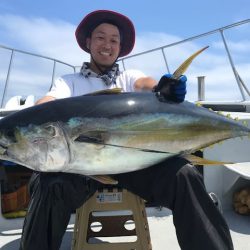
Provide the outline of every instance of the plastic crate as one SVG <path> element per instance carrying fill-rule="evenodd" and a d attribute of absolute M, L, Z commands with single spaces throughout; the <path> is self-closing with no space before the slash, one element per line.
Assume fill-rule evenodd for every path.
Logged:
<path fill-rule="evenodd" d="M 28 190 L 27 185 L 24 185 L 17 189 L 15 192 L 3 194 L 2 195 L 1 200 L 2 198 L 2 212 L 4 213 L 11 212 L 26 208 L 28 204 L 29 200 Z"/>

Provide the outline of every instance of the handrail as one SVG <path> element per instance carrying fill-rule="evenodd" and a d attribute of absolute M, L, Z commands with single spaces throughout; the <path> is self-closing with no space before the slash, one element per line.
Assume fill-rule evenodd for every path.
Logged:
<path fill-rule="evenodd" d="M 24 51 L 25 50 L 16 49 L 9 47 L 0 44 L 0 48 L 1 48 L 17 52 L 29 55 L 38 57 L 46 59 L 60 63 L 68 66 L 73 68 L 73 69 L 77 66 L 72 65 L 67 63 L 51 57 L 45 56 L 38 54 L 30 52 Z"/>
<path fill-rule="evenodd" d="M 207 36 L 209 36 L 216 33 L 220 33 L 226 52 L 233 72 L 240 91 L 243 100 L 245 101 L 246 99 L 245 94 L 243 88 L 244 88 L 246 93 L 250 96 L 249 93 L 250 92 L 239 75 L 234 64 L 231 54 L 227 45 L 227 43 L 223 32 L 228 29 L 229 29 L 245 24 L 250 23 L 250 19 L 246 19 L 241 21 L 219 28 L 215 29 L 211 31 L 200 34 L 175 42 L 162 46 L 152 49 L 135 54 L 124 57 L 118 60 L 122 62 L 122 65 L 124 70 L 126 69 L 125 65 L 125 61 L 129 59 L 143 55 L 157 51 L 161 51 L 163 56 L 164 61 L 168 72 L 169 72 L 169 69 L 167 61 L 167 57 L 165 53 L 164 54 L 164 49 L 167 48 L 171 47 L 201 38 Z"/>
<path fill-rule="evenodd" d="M 218 32 L 238 26 L 248 23 L 250 23 L 250 19 L 247 19 L 242 21 L 234 23 L 230 25 L 225 26 L 217 29 L 197 35 L 184 39 L 179 41 L 162 46 L 152 49 L 138 53 L 124 57 L 120 59 L 121 61 L 134 57 L 157 51 L 158 50 L 162 50 L 166 48 L 174 46 L 190 41 L 206 36 L 211 35 Z"/>
<path fill-rule="evenodd" d="M 167 61 L 167 57 L 164 51 L 164 49 L 171 47 L 201 38 L 207 36 L 209 36 L 216 33 L 220 33 L 230 64 L 232 69 L 241 94 L 243 100 L 245 101 L 246 99 L 244 91 L 250 96 L 250 92 L 237 71 L 235 66 L 230 52 L 223 32 L 228 29 L 230 29 L 242 25 L 250 23 L 250 19 L 247 19 L 219 28 L 197 35 L 175 42 L 159 47 L 142 52 L 124 57 L 118 60 L 121 62 L 124 70 L 127 68 L 125 62 L 129 59 L 157 51 L 161 51 L 168 73 L 169 71 L 169 67 Z M 53 62 L 53 66 L 51 78 L 51 84 L 53 83 L 55 76 L 56 64 L 62 64 L 72 68 L 75 73 L 76 69 L 80 66 L 75 66 L 57 59 L 42 55 L 25 51 L 18 49 L 11 48 L 0 44 L 0 48 L 12 51 L 11 52 L 10 60 L 2 95 L 1 104 L 1 108 L 3 108 L 4 103 L 8 86 L 12 67 L 12 63 L 15 53 L 20 53 L 41 58 L 52 61 Z"/>
<path fill-rule="evenodd" d="M 11 55 L 9 64 L 6 78 L 5 82 L 2 96 L 1 101 L 1 105 L 0 107 L 3 108 L 4 103 L 9 83 L 10 75 L 12 67 L 14 55 L 15 53 L 19 53 L 32 56 L 41 58 L 52 61 L 53 63 L 53 67 L 51 80 L 51 84 L 53 83 L 55 76 L 55 72 L 56 64 L 59 63 L 67 66 L 72 68 L 75 73 L 76 71 L 76 66 L 70 64 L 59 60 L 57 59 L 30 52 L 5 46 L 6 45 L 0 45 L 0 48 L 11 51 Z"/>

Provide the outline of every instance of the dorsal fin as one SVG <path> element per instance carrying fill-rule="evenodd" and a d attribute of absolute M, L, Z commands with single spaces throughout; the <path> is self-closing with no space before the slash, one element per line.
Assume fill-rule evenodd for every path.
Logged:
<path fill-rule="evenodd" d="M 113 88 L 111 89 L 107 89 L 98 91 L 92 92 L 88 94 L 85 94 L 85 96 L 89 96 L 102 95 L 116 94 L 120 94 L 122 92 L 122 88 Z"/>
<path fill-rule="evenodd" d="M 173 78 L 176 79 L 178 79 L 183 73 L 184 75 L 184 73 L 192 62 L 194 58 L 200 54 L 202 52 L 210 46 L 207 46 L 199 50 L 193 54 L 180 65 L 173 74 Z"/>

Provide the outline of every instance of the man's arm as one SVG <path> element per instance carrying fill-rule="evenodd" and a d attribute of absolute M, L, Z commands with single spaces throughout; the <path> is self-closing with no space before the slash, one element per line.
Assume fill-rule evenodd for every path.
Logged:
<path fill-rule="evenodd" d="M 137 91 L 148 90 L 152 90 L 155 85 L 157 85 L 157 81 L 154 79 L 150 77 L 142 77 L 138 79 L 137 79 L 134 84 L 134 89 Z"/>
<path fill-rule="evenodd" d="M 55 100 L 57 98 L 50 96 L 45 96 L 43 97 L 37 101 L 36 101 L 35 105 L 41 104 L 47 102 Z"/>

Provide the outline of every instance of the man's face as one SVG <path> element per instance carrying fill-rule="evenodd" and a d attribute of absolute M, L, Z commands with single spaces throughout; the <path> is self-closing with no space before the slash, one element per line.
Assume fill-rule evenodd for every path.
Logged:
<path fill-rule="evenodd" d="M 106 23 L 102 23 L 94 29 L 91 35 L 91 38 L 87 38 L 87 45 L 93 58 L 98 65 L 104 68 L 111 66 L 115 61 L 119 55 L 120 51 L 120 35 L 119 31 L 117 27 L 111 24 Z"/>

